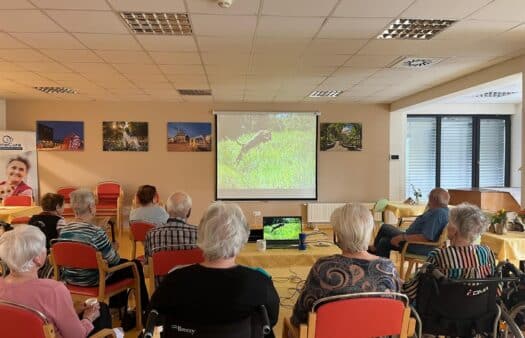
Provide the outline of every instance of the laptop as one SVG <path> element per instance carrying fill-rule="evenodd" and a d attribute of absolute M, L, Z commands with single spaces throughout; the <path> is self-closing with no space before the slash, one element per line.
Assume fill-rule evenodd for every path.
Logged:
<path fill-rule="evenodd" d="M 284 216 L 266 217 L 263 217 L 263 237 L 266 241 L 266 246 L 268 249 L 281 248 L 298 248 L 299 242 L 299 235 L 302 231 L 302 218 L 299 216 Z"/>

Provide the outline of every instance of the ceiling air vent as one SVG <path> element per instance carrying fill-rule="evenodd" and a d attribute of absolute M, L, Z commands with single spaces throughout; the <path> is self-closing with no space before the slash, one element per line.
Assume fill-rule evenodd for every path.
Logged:
<path fill-rule="evenodd" d="M 120 12 L 121 16 L 133 32 L 137 34 L 160 35 L 192 35 L 192 28 L 187 13 L 159 13 L 137 12 Z"/>
<path fill-rule="evenodd" d="M 426 40 L 430 39 L 456 22 L 455 20 L 436 19 L 438 20 L 430 19 L 410 19 L 402 18 L 396 20 L 389 25 L 381 34 L 377 36 L 377 39 L 398 39 L 421 40 Z"/>
<path fill-rule="evenodd" d="M 326 97 L 336 97 L 340 95 L 340 94 L 344 92 L 341 90 L 313 90 L 309 95 L 309 97 L 313 98 Z"/>
<path fill-rule="evenodd" d="M 392 68 L 416 69 L 425 69 L 430 67 L 442 61 L 442 58 L 438 58 L 410 57 L 402 57 L 400 60 L 395 62 L 391 67 Z"/>
<path fill-rule="evenodd" d="M 209 89 L 179 89 L 176 91 L 178 91 L 180 95 L 191 96 L 211 96 L 211 90 Z"/>
<path fill-rule="evenodd" d="M 77 93 L 74 89 L 65 87 L 32 87 L 35 89 L 48 94 L 75 94 Z"/>
<path fill-rule="evenodd" d="M 515 91 L 488 91 L 490 92 L 480 93 L 482 94 L 475 95 L 475 97 L 480 98 L 498 98 L 507 96 L 512 95 L 518 93 Z"/>

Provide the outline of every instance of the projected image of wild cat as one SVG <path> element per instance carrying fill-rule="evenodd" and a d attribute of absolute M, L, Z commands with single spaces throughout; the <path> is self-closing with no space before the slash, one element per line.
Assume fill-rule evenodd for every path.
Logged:
<path fill-rule="evenodd" d="M 252 149 L 257 147 L 263 143 L 270 141 L 271 141 L 272 137 L 272 135 L 271 131 L 267 130 L 260 130 L 247 142 L 243 144 L 238 141 L 236 141 L 241 147 L 241 148 L 238 155 L 236 159 L 236 163 L 239 164 L 239 163 L 247 152 L 248 152 Z"/>

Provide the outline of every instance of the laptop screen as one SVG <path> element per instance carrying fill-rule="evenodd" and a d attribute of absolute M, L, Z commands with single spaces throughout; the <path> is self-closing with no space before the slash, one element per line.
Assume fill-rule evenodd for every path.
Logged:
<path fill-rule="evenodd" d="M 278 217 L 263 217 L 263 238 L 270 241 L 277 240 L 298 240 L 299 235 L 302 230 L 302 220 L 300 216 L 282 216 Z"/>

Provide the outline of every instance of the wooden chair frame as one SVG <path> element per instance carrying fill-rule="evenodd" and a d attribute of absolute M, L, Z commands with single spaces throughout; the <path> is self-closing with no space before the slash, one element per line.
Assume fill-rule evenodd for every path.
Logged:
<path fill-rule="evenodd" d="M 448 238 L 447 235 L 447 228 L 445 227 L 436 242 L 409 241 L 406 241 L 400 253 L 400 260 L 399 275 L 406 280 L 410 279 L 410 274 L 415 265 L 416 269 L 418 264 L 422 264 L 426 262 L 427 256 L 414 254 L 407 252 L 408 247 L 410 244 L 414 244 L 423 245 L 436 248 L 444 247 Z M 404 274 L 404 265 L 405 261 L 409 263 L 409 265 L 406 272 Z"/>
<path fill-rule="evenodd" d="M 119 195 L 117 199 L 117 204 L 116 208 L 109 208 L 101 209 L 97 208 L 96 212 L 96 216 L 115 216 L 118 229 L 122 231 L 122 210 L 124 194 L 123 191 L 122 186 L 120 183 L 113 181 L 104 181 L 98 183 L 94 190 L 94 194 L 96 198 L 96 205 L 99 205 L 99 200 L 98 187 L 103 184 L 114 184 L 119 185 L 120 189 L 119 190 Z"/>
<path fill-rule="evenodd" d="M 96 257 L 99 275 L 98 294 L 97 299 L 101 302 L 109 303 L 109 298 L 112 296 L 128 289 L 128 286 L 108 292 L 106 292 L 106 276 L 111 273 L 131 267 L 133 272 L 134 284 L 133 289 L 135 290 L 136 310 L 136 321 L 137 329 L 142 330 L 142 314 L 141 303 L 140 280 L 137 267 L 134 262 L 126 262 L 110 267 L 108 266 L 107 261 L 104 260 L 100 252 L 96 250 Z M 54 253 L 53 245 L 52 243 L 50 256 L 53 267 L 54 280 L 60 281 L 60 266 L 56 261 Z M 69 243 L 76 243 L 84 245 L 91 245 L 87 243 L 74 241 L 65 241 Z M 75 295 L 74 291 L 69 291 Z M 93 251 L 97 249 L 93 247 Z M 60 241 L 54 243 L 60 243 Z"/>

